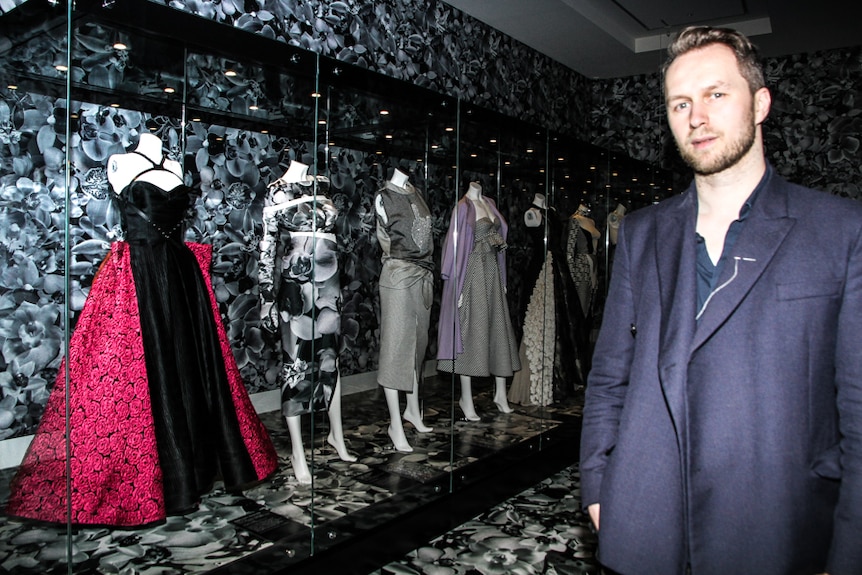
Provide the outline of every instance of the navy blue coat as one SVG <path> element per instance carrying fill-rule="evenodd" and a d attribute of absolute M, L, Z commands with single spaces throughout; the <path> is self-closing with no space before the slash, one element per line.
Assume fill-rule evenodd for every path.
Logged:
<path fill-rule="evenodd" d="M 686 193 L 627 215 L 620 229 L 609 293 L 587 387 L 581 446 L 582 504 L 601 503 L 600 558 L 608 567 L 627 575 L 671 575 L 683 572 L 688 561 L 694 574 L 810 575 L 828 570 L 831 575 L 862 575 L 862 204 L 793 185 L 774 174 L 758 197 L 717 283 L 722 285 L 696 323 L 695 225 L 697 204 L 693 185 Z"/>

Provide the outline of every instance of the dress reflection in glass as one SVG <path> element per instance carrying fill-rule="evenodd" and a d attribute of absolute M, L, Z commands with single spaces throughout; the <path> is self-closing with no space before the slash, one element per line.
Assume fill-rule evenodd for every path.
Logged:
<path fill-rule="evenodd" d="M 270 438 L 253 408 L 231 351 L 210 280 L 211 245 L 183 243 L 183 221 L 194 191 L 182 183 L 177 165 L 174 172 L 166 169 L 159 138 L 145 133 L 135 151 L 109 159 L 109 178 L 117 194 L 126 241 L 114 242 L 94 281 L 34 439 L 12 483 L 7 514 L 46 521 L 125 526 L 148 524 L 193 509 L 218 478 L 224 481 L 225 488 L 232 492 L 268 476 L 278 463 Z M 63 371 L 69 366 L 69 460 L 66 455 L 66 385 Z M 71 485 L 71 501 L 66 500 L 65 482 Z"/>

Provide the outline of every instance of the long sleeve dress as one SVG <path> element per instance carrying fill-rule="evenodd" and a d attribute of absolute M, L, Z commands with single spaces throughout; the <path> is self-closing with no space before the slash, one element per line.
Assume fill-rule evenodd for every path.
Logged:
<path fill-rule="evenodd" d="M 340 335 L 341 299 L 337 240 L 333 232 L 338 214 L 336 207 L 325 194 L 329 184 L 319 180 L 315 194 L 310 186 L 286 184 L 294 189 L 283 199 L 280 182 L 270 188 L 263 212 L 264 230 L 260 246 L 259 280 L 263 328 L 279 335 L 282 368 L 278 376 L 281 391 L 282 415 L 289 417 L 328 410 L 338 381 L 338 356 Z"/>

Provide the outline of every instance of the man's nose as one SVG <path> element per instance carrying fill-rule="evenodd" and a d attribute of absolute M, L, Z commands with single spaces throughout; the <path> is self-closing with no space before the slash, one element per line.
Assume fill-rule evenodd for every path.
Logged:
<path fill-rule="evenodd" d="M 702 103 L 693 103 L 691 104 L 689 121 L 692 128 L 697 128 L 707 123 L 708 123 L 708 114 L 706 105 Z"/>

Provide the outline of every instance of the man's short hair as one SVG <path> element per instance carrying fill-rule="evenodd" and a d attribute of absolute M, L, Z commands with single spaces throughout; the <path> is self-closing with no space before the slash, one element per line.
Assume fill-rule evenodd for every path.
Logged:
<path fill-rule="evenodd" d="M 692 26 L 681 30 L 667 48 L 668 58 L 661 69 L 663 79 L 669 67 L 678 57 L 691 51 L 717 44 L 721 44 L 728 47 L 734 52 L 740 72 L 747 82 L 752 94 L 766 85 L 757 47 L 743 34 L 733 29 L 707 26 Z"/>

